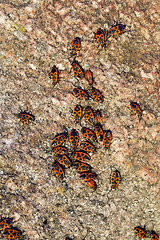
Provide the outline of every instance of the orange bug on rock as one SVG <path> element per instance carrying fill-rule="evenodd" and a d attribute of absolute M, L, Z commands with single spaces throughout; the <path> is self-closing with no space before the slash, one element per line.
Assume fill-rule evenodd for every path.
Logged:
<path fill-rule="evenodd" d="M 69 140 L 72 148 L 76 148 L 78 144 L 79 140 L 79 134 L 77 130 L 76 129 L 72 129 L 69 134 Z"/>
<path fill-rule="evenodd" d="M 120 24 L 117 23 L 117 24 L 111 27 L 107 32 L 107 37 L 110 38 L 108 37 L 113 36 L 123 33 L 126 27 L 126 25 Z"/>
<path fill-rule="evenodd" d="M 108 131 L 104 131 L 103 138 L 104 147 L 107 148 L 109 148 L 111 144 L 112 138 L 112 134 L 111 130 L 106 130 Z"/>
<path fill-rule="evenodd" d="M 96 182 L 94 180 L 90 180 L 86 182 L 87 186 L 93 189 L 94 190 L 96 190 L 97 186 Z"/>
<path fill-rule="evenodd" d="M 12 226 L 13 219 L 11 218 L 6 218 L 0 221 L 0 231 L 6 229 L 4 228 L 8 228 L 11 224 Z"/>
<path fill-rule="evenodd" d="M 99 124 L 101 120 L 101 118 L 102 116 L 100 111 L 98 110 L 96 110 L 95 113 L 95 119 Z"/>
<path fill-rule="evenodd" d="M 92 88 L 92 90 L 91 94 L 93 99 L 98 102 L 102 103 L 103 101 L 104 100 L 102 95 L 99 90 L 98 90 L 94 88 Z"/>
<path fill-rule="evenodd" d="M 56 157 L 56 159 L 58 162 L 66 167 L 70 167 L 71 166 L 71 162 L 69 158 L 66 154 L 58 154 Z"/>
<path fill-rule="evenodd" d="M 105 46 L 105 31 L 99 28 L 96 33 L 95 35 L 97 36 L 95 36 L 98 44 L 103 47 Z"/>
<path fill-rule="evenodd" d="M 142 118 L 142 111 L 139 104 L 135 102 L 131 102 L 130 105 L 132 111 L 137 115 L 138 115 L 140 121 Z"/>
<path fill-rule="evenodd" d="M 88 128 L 84 127 L 81 129 L 82 136 L 83 135 L 86 139 L 91 140 L 95 140 L 96 137 L 94 132 Z"/>
<path fill-rule="evenodd" d="M 89 97 L 88 93 L 84 92 L 86 91 L 80 88 L 74 88 L 73 93 L 75 96 L 81 99 L 88 100 L 89 98 Z"/>
<path fill-rule="evenodd" d="M 68 133 L 66 132 L 62 132 L 64 133 L 57 134 L 53 139 L 51 143 L 52 147 L 55 147 L 60 145 L 67 139 Z"/>
<path fill-rule="evenodd" d="M 85 181 L 94 180 L 96 178 L 96 174 L 91 172 L 83 172 L 80 174 L 80 178 Z"/>
<path fill-rule="evenodd" d="M 80 151 L 74 151 L 72 155 L 72 157 L 79 161 L 83 162 L 88 161 L 91 159 L 90 155 L 84 152 Z"/>
<path fill-rule="evenodd" d="M 87 108 L 86 106 L 85 113 L 85 117 L 88 122 L 88 123 L 93 124 L 94 122 L 95 117 L 94 116 L 94 112 L 92 108 L 88 106 Z"/>
<path fill-rule="evenodd" d="M 85 78 L 91 86 L 93 83 L 93 75 L 91 71 L 90 70 L 86 70 L 88 71 L 85 71 Z"/>
<path fill-rule="evenodd" d="M 89 142 L 87 141 L 82 141 L 80 144 L 81 149 L 84 151 L 92 153 L 95 151 L 95 146 Z"/>
<path fill-rule="evenodd" d="M 72 166 L 73 166 L 73 168 L 77 170 L 79 172 L 86 172 L 90 171 L 91 168 L 89 164 L 88 166 L 88 164 L 83 162 L 75 161 Z"/>
<path fill-rule="evenodd" d="M 54 65 L 50 73 L 49 74 L 50 77 L 54 86 L 58 83 L 59 79 L 59 72 L 58 68 Z"/>
<path fill-rule="evenodd" d="M 104 136 L 102 127 L 99 123 L 95 125 L 95 133 L 98 141 L 102 141 L 103 139 L 103 134 Z"/>
<path fill-rule="evenodd" d="M 71 44 L 71 56 L 75 56 L 79 50 L 81 46 L 81 42 L 79 37 L 77 37 L 74 39 L 73 40 Z"/>
<path fill-rule="evenodd" d="M 68 153 L 68 149 L 66 147 L 62 146 L 56 146 L 58 147 L 54 147 L 52 148 L 53 152 L 55 152 L 57 154 L 67 154 Z"/>
<path fill-rule="evenodd" d="M 152 230 L 151 235 L 151 240 L 159 240 L 159 237 L 156 232 Z"/>
<path fill-rule="evenodd" d="M 76 77 L 82 79 L 84 76 L 84 72 L 82 68 L 79 63 L 75 60 L 74 60 L 71 65 L 72 65 L 72 69 L 75 76 Z"/>
<path fill-rule="evenodd" d="M 14 239 L 19 238 L 22 234 L 22 233 L 19 229 L 15 228 L 6 228 L 2 235 L 4 237 L 8 239 Z"/>
<path fill-rule="evenodd" d="M 116 170 L 112 172 L 110 178 L 111 187 L 112 189 L 116 189 L 118 186 L 121 180 L 121 176 L 119 171 L 117 170 Z"/>
<path fill-rule="evenodd" d="M 73 116 L 76 123 L 79 123 L 81 119 L 82 115 L 82 107 L 80 105 L 76 105 L 73 110 Z"/>
<path fill-rule="evenodd" d="M 146 230 L 143 228 L 139 226 L 138 226 L 134 228 L 134 231 L 135 235 L 141 238 L 145 238 L 146 236 Z"/>
<path fill-rule="evenodd" d="M 23 111 L 19 113 L 18 116 L 19 118 L 23 123 L 30 124 L 35 120 L 35 118 L 31 113 L 24 111 Z"/>
<path fill-rule="evenodd" d="M 61 180 L 64 178 L 65 174 L 63 169 L 58 162 L 54 162 L 53 165 L 53 170 L 56 177 Z"/>

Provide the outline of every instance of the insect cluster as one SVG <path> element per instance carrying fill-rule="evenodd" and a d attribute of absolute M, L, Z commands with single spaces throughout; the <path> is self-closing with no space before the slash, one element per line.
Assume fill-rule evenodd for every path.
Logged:
<path fill-rule="evenodd" d="M 93 126 L 93 130 L 87 127 L 82 127 L 81 133 L 84 138 L 79 144 L 80 135 L 76 129 L 72 129 L 69 133 L 65 132 L 59 134 L 54 137 L 51 143 L 53 151 L 56 154 L 55 161 L 53 164 L 53 170 L 54 174 L 57 178 L 62 180 L 65 175 L 64 168 L 73 167 L 79 174 L 80 179 L 85 181 L 86 185 L 95 190 L 97 186 L 96 181 L 95 183 L 96 174 L 91 171 L 91 167 L 88 163 L 91 158 L 89 154 L 94 152 L 96 149 L 95 142 L 103 142 L 105 148 L 107 149 L 110 147 L 112 139 L 112 134 L 111 130 L 103 130 L 101 123 L 101 118 L 102 116 L 99 110 L 94 111 L 91 106 L 87 106 L 84 111 L 85 120 L 89 124 Z M 100 91 L 93 87 L 93 75 L 90 70 L 84 71 L 78 62 L 74 59 L 72 63 L 72 69 L 75 77 L 81 79 L 85 77 L 91 87 L 91 94 L 87 93 L 85 89 L 79 88 L 73 88 L 73 94 L 78 98 L 84 100 L 89 100 L 90 96 L 98 103 L 102 103 L 104 99 Z M 72 113 L 74 118 L 75 123 L 81 124 L 81 121 L 83 113 L 83 107 L 80 105 L 76 105 L 73 109 Z M 110 178 L 111 188 L 116 189 L 121 179 L 120 172 L 116 170 L 112 173 Z M 75 38 L 71 44 L 71 56 L 76 56 L 81 44 L 80 38 Z M 62 145 L 67 138 L 69 140 L 71 148 L 69 152 L 65 146 Z M 79 145 L 80 150 L 76 149 Z"/>
<path fill-rule="evenodd" d="M 61 180 L 64 178 L 65 174 L 65 169 L 63 168 L 67 168 L 72 166 L 80 175 L 80 179 L 85 181 L 84 182 L 91 188 L 96 189 L 96 183 L 94 180 L 96 176 L 96 174 L 91 171 L 91 166 L 86 162 L 90 161 L 91 157 L 90 156 L 88 152 L 94 152 L 93 151 L 92 146 L 88 146 L 89 150 L 87 153 L 87 151 L 80 150 L 76 150 L 77 147 L 79 142 L 79 134 L 77 130 L 76 129 L 72 129 L 68 134 L 68 132 L 64 132 L 59 134 L 54 137 L 51 143 L 52 149 L 55 154 L 55 161 L 53 164 L 53 170 L 54 174 L 57 178 Z M 66 147 L 62 145 L 67 138 L 69 140 L 71 148 L 70 153 Z M 82 144 L 83 146 L 83 142 L 81 142 Z"/>
<path fill-rule="evenodd" d="M 97 188 L 97 184 L 95 180 L 97 176 L 92 170 L 91 164 L 87 164 L 92 160 L 90 154 L 93 154 L 96 150 L 95 144 L 102 142 L 105 149 L 109 149 L 112 142 L 112 132 L 110 129 L 104 130 L 101 123 L 102 114 L 101 114 L 100 110 L 95 110 L 89 106 L 85 107 L 85 109 L 79 104 L 74 107 L 72 112 L 75 123 L 81 124 L 82 117 L 84 116 L 87 123 L 91 125 L 91 129 L 85 126 L 81 127 L 81 133 L 74 129 L 57 134 L 52 140 L 51 145 L 53 151 L 55 155 L 53 166 L 53 173 L 58 179 L 63 180 L 65 176 L 65 169 L 71 167 L 76 170 L 79 175 L 79 177 L 86 185 L 94 190 Z M 87 100 L 92 99 L 98 103 L 103 103 L 104 99 L 102 93 L 97 88 L 93 87 L 94 82 L 93 73 L 89 69 L 85 71 L 84 70 L 76 59 L 77 54 L 81 47 L 81 41 L 79 37 L 75 37 L 71 43 L 71 57 L 74 58 L 71 65 L 74 76 L 79 79 L 85 78 L 89 85 L 88 90 L 79 87 L 73 88 L 73 95 L 81 100 Z M 105 47 L 107 39 L 112 36 L 115 36 L 124 32 L 126 25 L 120 24 L 116 24 L 106 31 L 100 28 L 96 32 L 95 36 L 99 46 Z M 3 230 L 3 237 L 10 239 L 21 237 L 21 231 L 16 228 L 11 227 L 12 223 L 12 219 L 6 218 L 0 222 L 0 230 Z M 111 189 L 116 189 L 121 181 L 121 176 L 120 171 L 116 170 L 111 173 L 110 179 Z M 19 113 L 18 117 L 23 123 L 30 124 L 36 119 L 31 113 L 24 111 Z M 54 86 L 59 82 L 59 69 L 54 65 L 49 74 L 50 77 Z M 138 117 L 140 121 L 142 118 L 142 111 L 140 105 L 135 102 L 130 102 L 130 108 Z M 133 229 L 136 236 L 143 238 L 147 237 L 147 231 L 143 228 L 138 226 Z M 150 232 L 151 240 L 159 240 L 158 235 L 154 231 Z M 66 140 L 68 140 L 70 144 L 70 149 L 63 145 Z M 84 139 L 80 141 L 80 135 L 82 135 Z M 69 240 L 71 238 L 67 237 L 65 238 Z"/>
<path fill-rule="evenodd" d="M 14 239 L 19 238 L 22 234 L 22 233 L 18 228 L 12 227 L 13 219 L 11 218 L 5 218 L 1 220 L 0 223 L 0 231 L 3 231 L 2 236 L 5 238 L 10 239 Z"/>

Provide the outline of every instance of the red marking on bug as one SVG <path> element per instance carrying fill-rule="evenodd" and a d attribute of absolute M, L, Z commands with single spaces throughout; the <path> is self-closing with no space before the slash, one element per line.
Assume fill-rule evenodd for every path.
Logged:
<path fill-rule="evenodd" d="M 89 95 L 85 92 L 86 91 L 80 88 L 75 88 L 73 91 L 74 95 L 79 98 L 81 99 L 88 100 L 89 99 Z"/>
<path fill-rule="evenodd" d="M 83 135 L 86 139 L 91 140 L 95 140 L 96 137 L 94 132 L 88 128 L 84 127 L 81 129 L 82 136 Z"/>
<path fill-rule="evenodd" d="M 21 112 L 18 114 L 19 119 L 24 123 L 29 124 L 31 124 L 35 119 L 35 117 L 31 114 L 25 111 Z"/>
<path fill-rule="evenodd" d="M 58 154 L 56 157 L 56 159 L 58 162 L 66 167 L 70 167 L 71 166 L 71 162 L 69 158 L 66 154 Z"/>
<path fill-rule="evenodd" d="M 68 149 L 66 147 L 62 146 L 56 146 L 58 147 L 54 147 L 52 148 L 53 152 L 55 152 L 57 154 L 67 154 L 68 153 Z"/>
<path fill-rule="evenodd" d="M 95 133 L 98 141 L 102 141 L 103 139 L 103 134 L 104 136 L 102 127 L 99 123 L 95 125 Z"/>
<path fill-rule="evenodd" d="M 95 150 L 95 146 L 89 142 L 85 141 L 82 141 L 80 144 L 81 149 L 84 151 L 93 153 Z"/>
<path fill-rule="evenodd" d="M 84 76 L 84 72 L 82 68 L 78 62 L 74 60 L 71 65 L 72 65 L 72 69 L 75 76 L 76 77 L 82 79 Z"/>
<path fill-rule="evenodd" d="M 5 230 L 3 229 L 7 228 L 12 224 L 13 220 L 12 218 L 6 218 L 0 221 L 0 230 Z"/>
<path fill-rule="evenodd" d="M 53 139 L 51 143 L 52 147 L 55 147 L 60 145 L 67 139 L 67 135 L 69 135 L 65 132 L 63 133 L 57 134 Z"/>
<path fill-rule="evenodd" d="M 96 190 L 97 186 L 95 181 L 94 180 L 90 180 L 86 182 L 87 186 L 93 189 L 94 190 Z"/>
<path fill-rule="evenodd" d="M 88 123 L 93 124 L 94 122 L 95 116 L 94 118 L 94 113 L 92 108 L 88 106 L 87 108 L 86 106 L 85 113 L 85 117 L 88 122 Z"/>
<path fill-rule="evenodd" d="M 91 93 L 94 100 L 98 102 L 102 103 L 103 101 L 104 100 L 102 95 L 99 90 L 98 90 L 94 88 L 92 88 L 92 92 Z"/>
<path fill-rule="evenodd" d="M 137 115 L 138 115 L 140 121 L 142 118 L 142 111 L 139 104 L 135 102 L 131 102 L 130 105 L 132 111 Z"/>
<path fill-rule="evenodd" d="M 142 229 L 144 228 L 137 226 L 139 227 L 135 227 L 134 230 L 135 235 L 141 238 L 145 238 L 146 237 L 146 233 L 145 229 Z"/>
<path fill-rule="evenodd" d="M 79 161 L 83 162 L 88 161 L 91 159 L 90 155 L 84 152 L 80 151 L 74 151 L 72 155 L 72 157 Z"/>
<path fill-rule="evenodd" d="M 123 33 L 126 27 L 126 25 L 121 24 L 117 24 L 113 26 L 107 31 L 107 37 L 113 36 Z"/>
<path fill-rule="evenodd" d="M 88 171 L 86 172 L 90 171 L 91 168 L 89 164 L 88 166 L 88 164 L 83 162 L 75 161 L 72 166 L 73 166 L 73 168 L 77 170 L 79 172 L 85 172 Z"/>
<path fill-rule="evenodd" d="M 23 233 L 19 230 L 15 228 L 6 228 L 2 235 L 4 237 L 8 239 L 12 239 L 19 238 L 22 234 Z"/>

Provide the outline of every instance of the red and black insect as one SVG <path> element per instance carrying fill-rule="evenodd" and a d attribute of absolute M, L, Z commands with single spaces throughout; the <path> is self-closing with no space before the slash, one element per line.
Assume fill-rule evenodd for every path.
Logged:
<path fill-rule="evenodd" d="M 93 140 L 94 141 L 96 137 L 94 132 L 88 128 L 84 127 L 81 129 L 82 136 L 83 135 L 86 139 L 91 140 Z"/>
<path fill-rule="evenodd" d="M 73 240 L 69 237 L 65 237 L 65 240 Z"/>
<path fill-rule="evenodd" d="M 101 118 L 102 116 L 100 111 L 98 110 L 96 110 L 95 113 L 95 119 L 99 124 L 101 120 Z"/>
<path fill-rule="evenodd" d="M 49 74 L 50 77 L 54 86 L 55 85 L 58 83 L 59 79 L 59 72 L 58 68 L 54 65 L 50 73 Z"/>
<path fill-rule="evenodd" d="M 98 44 L 103 47 L 105 46 L 105 31 L 103 31 L 103 30 L 99 28 L 96 33 L 95 36 L 96 34 L 96 39 Z"/>
<path fill-rule="evenodd" d="M 83 172 L 80 174 L 80 178 L 85 181 L 94 180 L 96 178 L 96 174 L 91 172 Z"/>
<path fill-rule="evenodd" d="M 112 189 L 116 189 L 118 186 L 121 180 L 121 176 L 119 171 L 117 170 L 116 170 L 112 172 L 110 178 L 111 187 Z"/>
<path fill-rule="evenodd" d="M 107 37 L 110 38 L 108 37 L 113 36 L 123 33 L 126 27 L 126 25 L 121 24 L 117 24 L 113 26 L 107 31 Z"/>
<path fill-rule="evenodd" d="M 98 102 L 102 103 L 103 101 L 104 100 L 102 95 L 99 90 L 98 90 L 94 88 L 92 88 L 92 90 L 91 94 L 94 100 Z"/>
<path fill-rule="evenodd" d="M 79 105 L 78 105 L 74 107 L 73 112 L 73 116 L 76 123 L 79 123 L 81 119 L 82 115 L 82 107 Z"/>
<path fill-rule="evenodd" d="M 67 155 L 65 154 L 58 154 L 56 157 L 56 159 L 58 162 L 66 167 L 70 167 L 71 165 L 71 161 Z"/>
<path fill-rule="evenodd" d="M 23 111 L 19 113 L 18 116 L 19 118 L 23 123 L 30 124 L 35 120 L 35 118 L 31 113 L 24 111 Z"/>
<path fill-rule="evenodd" d="M 75 96 L 81 99 L 88 100 L 89 98 L 89 97 L 88 93 L 84 92 L 86 91 L 80 88 L 74 88 L 73 92 Z"/>
<path fill-rule="evenodd" d="M 65 174 L 63 169 L 58 162 L 54 162 L 53 165 L 53 170 L 56 177 L 61 180 L 64 178 Z"/>
<path fill-rule="evenodd" d="M 53 139 L 51 143 L 52 147 L 55 147 L 60 145 L 67 139 L 68 133 L 66 132 L 62 132 L 64 133 L 57 134 Z"/>
<path fill-rule="evenodd" d="M 86 70 L 88 71 L 85 71 L 85 78 L 91 86 L 93 83 L 93 75 L 91 71 L 90 70 Z"/>
<path fill-rule="evenodd" d="M 68 153 L 68 149 L 66 147 L 62 146 L 56 146 L 58 147 L 54 147 L 52 148 L 53 152 L 55 152 L 57 154 L 67 154 Z"/>
<path fill-rule="evenodd" d="M 102 127 L 99 123 L 95 125 L 95 133 L 98 141 L 102 141 L 103 139 L 103 134 L 104 136 Z"/>
<path fill-rule="evenodd" d="M 94 190 L 96 190 L 97 186 L 96 182 L 94 180 L 90 180 L 86 182 L 87 186 L 93 189 Z"/>
<path fill-rule="evenodd" d="M 94 114 L 94 112 L 92 108 L 88 106 L 87 108 L 86 106 L 85 113 L 85 117 L 88 122 L 88 123 L 93 124 L 94 122 L 94 117 L 95 119 Z"/>
<path fill-rule="evenodd" d="M 78 144 L 79 140 L 79 135 L 77 130 L 73 129 L 72 129 L 69 134 L 69 140 L 72 148 L 76 148 Z"/>
<path fill-rule="evenodd" d="M 84 72 L 82 68 L 78 62 L 74 60 L 71 65 L 72 65 L 72 69 L 75 76 L 76 77 L 82 79 L 84 76 Z"/>
<path fill-rule="evenodd" d="M 86 172 L 90 171 L 91 168 L 89 164 L 88 166 L 88 164 L 83 162 L 75 161 L 72 166 L 73 166 L 73 168 L 77 170 L 79 172 Z"/>
<path fill-rule="evenodd" d="M 4 237 L 8 239 L 14 239 L 19 238 L 22 234 L 22 233 L 19 229 L 15 228 L 6 228 L 2 235 Z"/>
<path fill-rule="evenodd" d="M 142 118 L 142 111 L 139 104 L 135 102 L 131 102 L 130 105 L 132 111 L 137 115 L 138 115 L 140 121 Z"/>
<path fill-rule="evenodd" d="M 111 144 L 112 138 L 112 134 L 111 130 L 106 130 L 108 131 L 104 131 L 103 137 L 103 141 L 105 148 L 109 148 Z"/>
<path fill-rule="evenodd" d="M 92 153 L 95 151 L 95 146 L 89 142 L 85 141 L 82 141 L 80 144 L 81 149 L 84 151 Z"/>
<path fill-rule="evenodd" d="M 91 159 L 90 155 L 84 152 L 80 151 L 74 151 L 72 155 L 73 158 L 77 160 L 82 162 L 89 161 Z"/>
<path fill-rule="evenodd" d="M 77 37 L 74 39 L 73 40 L 71 44 L 71 56 L 75 56 L 79 50 L 81 46 L 81 42 L 79 37 Z"/>
<path fill-rule="evenodd" d="M 12 225 L 13 219 L 11 218 L 6 218 L 0 221 L 0 230 L 5 230 L 3 229 L 10 227 L 8 226 Z"/>
<path fill-rule="evenodd" d="M 151 240 L 159 240 L 159 237 L 156 232 L 152 230 L 151 235 Z"/>
<path fill-rule="evenodd" d="M 134 228 L 134 231 L 135 235 L 141 238 L 145 238 L 146 236 L 146 230 L 143 228 L 139 226 L 138 226 Z"/>

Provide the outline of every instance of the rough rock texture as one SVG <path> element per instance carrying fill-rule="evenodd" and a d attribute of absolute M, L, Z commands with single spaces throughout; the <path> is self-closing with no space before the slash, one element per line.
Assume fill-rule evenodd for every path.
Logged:
<path fill-rule="evenodd" d="M 1 95 L 1 157 L 0 172 L 1 176 L 0 187 L 0 216 L 5 217 L 13 217 L 15 226 L 23 232 L 24 239 L 37 239 L 41 240 L 62 239 L 67 235 L 77 240 L 87 239 L 114 240 L 138 239 L 133 232 L 134 226 L 145 226 L 148 231 L 154 229 L 160 236 L 160 175 L 159 171 L 160 141 L 160 116 L 158 103 L 159 71 L 158 67 L 160 35 L 158 17 L 159 8 L 158 1 L 136 1 L 132 0 L 126 1 L 83 1 L 19 0 L 8 0 L 1 2 L 1 32 L 2 46 L 1 60 L 2 64 Z M 102 124 L 104 129 L 111 129 L 113 134 L 113 140 L 109 150 L 105 150 L 102 144 L 95 143 L 97 150 L 91 157 L 90 163 L 98 177 L 96 181 L 98 186 L 96 192 L 87 187 L 72 167 L 65 170 L 65 177 L 63 181 L 57 180 L 51 171 L 53 162 L 55 158 L 51 148 L 51 141 L 56 134 L 68 129 L 76 128 L 80 134 L 81 126 L 74 123 L 72 112 L 73 107 L 79 103 L 84 107 L 89 106 L 102 111 Z M 89 69 L 93 72 L 94 80 L 94 87 L 100 90 L 104 97 L 104 102 L 100 104 L 91 99 L 87 101 L 77 99 L 72 92 L 74 87 L 78 86 L 89 89 L 86 79 L 79 80 L 75 78 L 71 69 L 70 45 L 74 37 L 81 37 L 81 49 L 76 58 L 85 70 Z M 125 33 L 114 38 L 109 38 L 105 48 L 98 47 L 94 34 L 98 28 L 109 29 L 117 21 L 127 25 Z M 111 191 L 109 179 L 111 172 L 116 169 L 121 172 L 122 180 L 118 188 Z M 35 117 L 35 121 L 29 125 L 21 123 L 17 116 L 20 111 L 28 109 Z M 53 65 L 58 66 L 60 73 L 59 83 L 54 87 L 48 75 Z M 130 105 L 131 100 L 139 103 L 143 111 L 143 118 L 140 122 L 138 117 L 131 112 Z M 83 126 L 89 126 L 83 117 L 81 124 Z M 68 140 L 65 145 L 70 147 Z M 83 139 L 81 133 L 79 139 Z"/>

